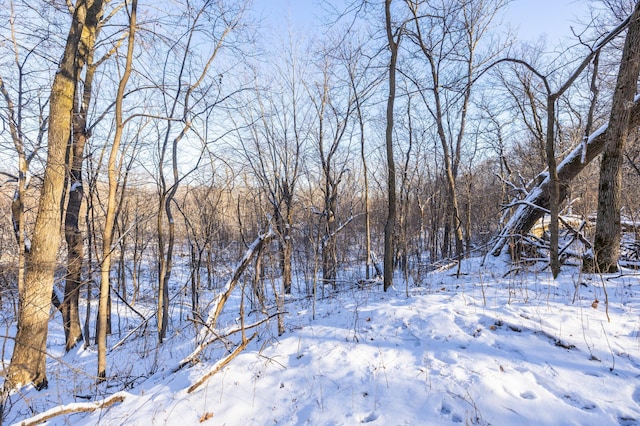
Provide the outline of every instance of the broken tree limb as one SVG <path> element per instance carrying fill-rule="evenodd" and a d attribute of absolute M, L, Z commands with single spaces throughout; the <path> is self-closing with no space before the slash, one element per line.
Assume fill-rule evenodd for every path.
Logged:
<path fill-rule="evenodd" d="M 216 296 L 213 301 L 213 306 L 209 313 L 208 319 L 206 324 L 209 329 L 214 328 L 221 311 L 238 282 L 241 276 L 252 260 L 255 254 L 259 252 L 263 245 L 267 243 L 276 236 L 275 232 L 272 227 L 270 227 L 264 234 L 260 234 L 253 243 L 249 246 L 242 259 L 235 269 L 234 272 L 226 284 L 223 291 Z"/>
<path fill-rule="evenodd" d="M 518 207 L 496 239 L 490 253 L 494 256 L 498 256 L 509 240 L 527 234 L 533 226 L 543 215 L 549 207 L 549 187 L 550 181 L 548 173 L 544 172 L 538 184 L 530 190 L 526 198 L 517 202 Z M 605 124 L 590 135 L 586 144 L 586 154 L 583 158 L 584 145 L 580 142 L 557 167 L 557 171 L 560 187 L 559 202 L 566 200 L 568 183 L 572 180 L 595 158 L 603 151 L 607 137 L 608 124 Z M 633 128 L 640 126 L 640 97 L 638 95 L 630 105 L 631 112 L 629 126 Z"/>
<path fill-rule="evenodd" d="M 224 334 L 217 334 L 213 331 L 211 332 L 212 336 L 206 341 L 201 343 L 197 348 L 202 348 L 198 352 L 194 351 L 190 356 L 183 359 L 172 371 L 175 373 L 187 365 L 197 363 L 197 356 L 201 351 L 201 350 L 217 341 L 225 339 L 240 332 L 253 329 L 269 321 L 279 314 L 277 312 L 251 324 L 225 331 Z"/>
<path fill-rule="evenodd" d="M 41 424 L 55 417 L 68 414 L 85 413 L 107 408 L 117 403 L 123 402 L 127 394 L 124 392 L 118 392 L 103 400 L 95 402 L 75 403 L 55 407 L 51 409 L 25 420 L 21 421 L 18 425 L 23 426 L 31 426 Z"/>
<path fill-rule="evenodd" d="M 233 273 L 220 293 L 213 299 L 211 308 L 206 323 L 204 323 L 201 329 L 199 338 L 200 342 L 191 354 L 182 360 L 174 370 L 176 371 L 196 360 L 199 355 L 212 341 L 208 338 L 213 334 L 219 316 L 226 302 L 232 293 L 243 273 L 252 261 L 253 257 L 259 253 L 261 248 L 277 235 L 271 226 L 265 233 L 259 235 L 246 251 L 242 259 L 235 269 Z"/>
<path fill-rule="evenodd" d="M 257 331 L 248 339 L 244 340 L 241 344 L 236 347 L 236 349 L 224 358 L 218 361 L 211 370 L 202 377 L 195 383 L 188 388 L 187 393 L 191 393 L 199 387 L 211 377 L 221 370 L 234 358 L 241 352 L 245 349 L 248 344 L 257 336 Z"/>

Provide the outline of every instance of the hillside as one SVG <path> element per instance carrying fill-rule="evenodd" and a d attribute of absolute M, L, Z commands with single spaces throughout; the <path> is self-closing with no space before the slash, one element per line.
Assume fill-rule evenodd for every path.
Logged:
<path fill-rule="evenodd" d="M 317 300 L 314 320 L 312 302 L 308 299 L 287 301 L 286 333 L 278 337 L 275 322 L 263 329 L 243 352 L 191 394 L 186 389 L 209 371 L 225 348 L 212 349 L 207 360 L 173 374 L 172 369 L 193 346 L 193 333 L 187 329 L 174 333 L 161 348 L 152 347 L 146 332 L 130 338 L 109 354 L 110 368 L 120 375 L 97 387 L 78 371 L 94 369 L 95 352 L 81 348 L 63 356 L 64 342 L 58 315 L 52 325 L 50 352 L 61 357 L 50 363 L 50 389 L 38 393 L 33 389 L 12 398 L 10 421 L 19 422 L 33 416 L 35 412 L 92 407 L 86 400 L 101 400 L 119 391 L 122 398 L 109 407 L 90 412 L 55 416 L 46 424 L 155 425 L 173 424 L 252 425 L 341 425 L 368 423 L 375 425 L 435 424 L 640 425 L 640 280 L 629 269 L 619 276 L 588 276 L 566 266 L 556 282 L 537 266 L 509 274 L 509 264 L 501 259 L 489 259 L 492 263 L 480 267 L 481 258 L 464 262 L 460 279 L 449 271 L 431 272 L 419 285 L 411 286 L 407 298 L 404 283 L 386 294 L 375 284 L 367 288 L 342 288 Z M 119 339 L 113 335 L 110 346 Z"/>

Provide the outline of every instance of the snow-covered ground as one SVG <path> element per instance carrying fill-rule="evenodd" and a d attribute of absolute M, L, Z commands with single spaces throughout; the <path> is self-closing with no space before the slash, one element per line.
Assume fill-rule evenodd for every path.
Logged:
<path fill-rule="evenodd" d="M 565 267 L 557 281 L 546 271 L 524 270 L 509 274 L 509 263 L 492 257 L 483 268 L 478 258 L 465 261 L 459 279 L 452 270 L 429 273 L 419 285 L 412 285 L 407 298 L 404 282 L 385 294 L 379 285 L 343 288 L 317 301 L 314 318 L 310 299 L 290 300 L 286 306 L 286 333 L 278 337 L 274 320 L 238 357 L 191 394 L 186 390 L 209 370 L 226 349 L 221 346 L 202 362 L 174 373 L 175 365 L 193 349 L 194 325 L 174 332 L 160 348 L 152 345 L 153 339 L 137 331 L 109 354 L 111 379 L 108 385 L 92 385 L 96 354 L 93 349 L 78 349 L 64 356 L 59 314 L 51 326 L 50 388 L 39 393 L 31 388 L 12 396 L 6 408 L 8 422 L 19 422 L 52 409 L 87 407 L 120 391 L 118 402 L 93 412 L 60 415 L 48 420 L 48 424 L 125 425 L 306 425 L 408 425 L 486 424 L 497 425 L 640 425 L 640 277 L 627 270 L 620 276 L 581 275 L 577 268 Z M 110 342 L 112 346 L 138 324 L 134 316 Z"/>

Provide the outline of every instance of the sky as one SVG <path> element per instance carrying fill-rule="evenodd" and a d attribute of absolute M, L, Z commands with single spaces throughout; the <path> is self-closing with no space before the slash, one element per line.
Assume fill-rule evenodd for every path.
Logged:
<path fill-rule="evenodd" d="M 588 6 L 590 2 L 586 0 L 515 0 L 506 8 L 504 22 L 511 24 L 513 28 L 517 29 L 519 38 L 524 41 L 534 41 L 545 34 L 548 40 L 553 43 L 557 40 L 571 36 L 571 26 L 576 24 L 577 17 L 589 17 Z M 267 22 L 276 27 L 287 23 L 280 18 L 287 15 L 295 26 L 305 28 L 313 28 L 313 24 L 323 13 L 319 0 L 254 0 L 256 13 L 265 17 Z"/>
<path fill-rule="evenodd" d="M 589 16 L 589 1 L 583 0 L 515 0 L 508 8 L 505 19 L 518 29 L 518 35 L 524 41 L 532 41 L 545 34 L 547 39 L 552 42 L 572 35 L 571 26 L 575 26 L 580 17 L 585 18 Z"/>

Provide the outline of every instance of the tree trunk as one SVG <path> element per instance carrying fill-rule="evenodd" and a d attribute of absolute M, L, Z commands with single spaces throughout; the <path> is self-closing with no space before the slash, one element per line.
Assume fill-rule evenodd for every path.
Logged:
<path fill-rule="evenodd" d="M 290 233 L 290 223 L 284 223 L 280 232 L 280 240 L 279 244 L 280 248 L 280 260 L 282 272 L 282 287 L 285 294 L 290 294 L 292 286 L 292 270 L 291 266 L 292 258 L 292 245 Z"/>
<path fill-rule="evenodd" d="M 9 118 L 8 123 L 9 131 L 15 147 L 18 158 L 18 174 L 16 178 L 17 182 L 11 205 L 12 221 L 13 229 L 18 248 L 17 271 L 17 282 L 19 294 L 23 291 L 25 272 L 25 260 L 26 254 L 29 250 L 29 243 L 26 237 L 24 201 L 28 182 L 28 173 L 29 161 L 24 149 L 23 132 L 21 127 L 22 89 L 19 89 L 17 109 L 4 83 L 4 81 L 0 75 L 0 91 L 5 99 L 7 112 Z M 22 86 L 23 75 L 20 71 L 18 87 Z M 43 131 L 42 126 L 38 136 L 39 141 Z"/>
<path fill-rule="evenodd" d="M 363 166 L 364 192 L 364 200 L 365 238 L 365 267 L 366 269 L 365 276 L 368 281 L 371 277 L 371 237 L 370 222 L 369 199 L 368 167 L 366 158 L 365 149 L 364 123 L 358 98 L 356 101 L 360 131 L 360 141 L 362 162 Z"/>
<path fill-rule="evenodd" d="M 385 0 L 385 18 L 388 47 L 390 51 L 391 55 L 388 68 L 389 72 L 388 80 L 389 88 L 386 110 L 386 128 L 385 135 L 387 170 L 387 179 L 388 213 L 384 231 L 384 272 L 383 284 L 384 292 L 393 286 L 394 256 L 394 237 L 396 217 L 396 175 L 393 146 L 394 109 L 396 85 L 396 72 L 399 42 L 396 40 L 392 30 L 391 13 L 391 4 L 392 0 Z"/>
<path fill-rule="evenodd" d="M 202 251 L 194 242 L 189 242 L 191 261 L 191 304 L 192 318 L 196 319 L 200 318 L 199 305 L 199 297 L 201 285 L 201 279 L 200 270 L 202 259 Z"/>
<path fill-rule="evenodd" d="M 100 297 L 99 301 L 97 333 L 98 355 L 97 377 L 99 382 L 106 378 L 106 339 L 108 327 L 108 317 L 110 294 L 110 275 L 112 252 L 112 243 L 116 214 L 116 193 L 118 185 L 118 173 L 116 166 L 118 154 L 124 130 L 123 107 L 123 101 L 127 82 L 131 73 L 133 57 L 134 42 L 136 29 L 137 5 L 137 0 L 132 0 L 130 14 L 128 44 L 125 68 L 119 83 L 115 103 L 115 134 L 108 161 L 108 193 L 105 223 L 103 234 L 103 259 L 101 267 Z"/>
<path fill-rule="evenodd" d="M 167 305 L 168 293 L 168 284 L 170 272 L 167 263 L 172 256 L 169 251 L 165 252 L 164 215 L 165 211 L 166 195 L 163 184 L 160 196 L 156 221 L 156 226 L 158 238 L 158 268 L 159 266 L 158 277 L 157 310 L 156 309 L 158 342 L 162 343 L 165 336 L 168 323 L 165 314 Z M 172 237 L 170 234 L 169 238 L 169 245 L 172 246 Z M 170 226 L 169 233 L 173 231 Z M 164 182 L 164 178 L 161 180 Z"/>
<path fill-rule="evenodd" d="M 89 195 L 87 201 L 87 207 L 85 215 L 85 221 L 87 228 L 87 244 L 88 248 L 87 259 L 88 267 L 86 297 L 86 309 L 84 327 L 84 343 L 85 350 L 89 345 L 91 335 L 90 331 L 92 292 L 92 286 L 94 282 L 93 274 L 94 272 L 93 261 L 94 255 L 97 251 L 96 241 L 95 218 L 94 202 L 96 189 L 95 188 L 95 179 L 92 177 L 89 181 Z"/>
<path fill-rule="evenodd" d="M 82 333 L 78 309 L 79 293 L 82 281 L 81 276 L 84 244 L 82 235 L 78 223 L 80 209 L 84 192 L 82 185 L 82 159 L 86 138 L 83 132 L 75 131 L 78 125 L 74 123 L 74 137 L 73 156 L 70 182 L 71 186 L 65 218 L 65 237 L 67 244 L 67 270 L 64 293 L 64 297 L 61 307 L 65 336 L 65 351 L 72 349 L 78 342 L 82 341 Z"/>
<path fill-rule="evenodd" d="M 264 272 L 263 266 L 262 257 L 263 246 L 261 245 L 258 249 L 255 260 L 254 265 L 254 273 L 252 285 L 253 285 L 253 290 L 256 300 L 256 305 L 253 309 L 258 309 L 258 305 L 264 312 L 266 303 L 265 294 L 264 282 L 263 278 Z"/>
<path fill-rule="evenodd" d="M 594 239 L 594 252 L 595 272 L 609 273 L 618 271 L 617 264 L 620 252 L 621 226 L 620 220 L 622 167 L 624 150 L 630 129 L 631 106 L 636 93 L 638 77 L 640 70 L 640 2 L 637 2 L 629 24 L 628 32 L 625 41 L 613 101 L 600 169 L 598 204 L 596 231 Z"/>
<path fill-rule="evenodd" d="M 332 284 L 334 288 L 336 287 L 337 265 L 337 247 L 336 224 L 336 219 L 335 215 L 337 200 L 337 184 L 333 182 L 326 176 L 325 183 L 325 204 L 324 208 L 325 230 L 325 234 L 323 238 L 322 256 L 323 276 L 323 282 Z M 325 174 L 330 173 L 326 169 Z"/>
<path fill-rule="evenodd" d="M 72 120 L 71 149 L 70 189 L 65 217 L 65 237 L 67 245 L 67 271 L 65 283 L 64 297 L 61 307 L 66 342 L 65 347 L 67 352 L 83 339 L 78 306 L 80 288 L 82 282 L 81 275 L 84 247 L 82 234 L 79 228 L 79 220 L 80 210 L 84 193 L 82 179 L 82 173 L 84 150 L 86 142 L 90 136 L 86 127 L 88 110 L 91 101 L 93 77 L 96 68 L 93 62 L 94 49 L 99 29 L 99 24 L 102 13 L 103 1 L 94 1 L 88 8 L 76 61 L 76 81 L 79 82 L 82 70 L 86 65 L 86 74 L 81 102 L 78 106 L 78 96 L 74 96 L 74 115 Z"/>
<path fill-rule="evenodd" d="M 549 248 L 550 266 L 554 278 L 557 277 L 560 271 L 560 263 L 558 254 L 559 234 L 558 220 L 560 199 L 559 194 L 560 189 L 555 154 L 555 108 L 556 96 L 548 95 L 547 102 L 547 126 L 545 152 L 548 171 L 549 189 L 549 202 L 550 222 L 549 226 L 550 238 Z"/>
<path fill-rule="evenodd" d="M 25 284 L 19 296 L 18 328 L 15 340 L 15 346 L 8 372 L 7 381 L 10 387 L 20 387 L 31 382 L 37 390 L 46 388 L 48 384 L 46 373 L 46 342 L 57 255 L 60 243 L 61 214 L 60 209 L 66 172 L 65 157 L 67 144 L 71 133 L 71 119 L 76 82 L 75 59 L 86 15 L 87 2 L 81 0 L 76 4 L 63 55 L 53 82 L 50 97 L 50 107 L 48 137 L 48 154 L 32 241 L 32 249 L 28 254 L 26 260 Z"/>

